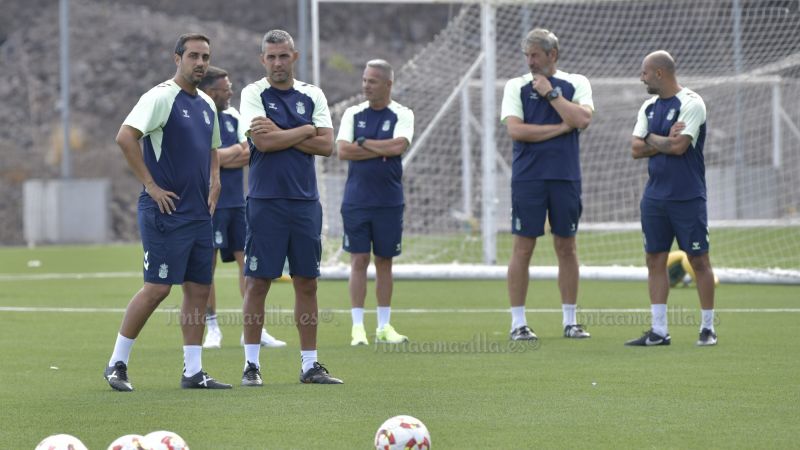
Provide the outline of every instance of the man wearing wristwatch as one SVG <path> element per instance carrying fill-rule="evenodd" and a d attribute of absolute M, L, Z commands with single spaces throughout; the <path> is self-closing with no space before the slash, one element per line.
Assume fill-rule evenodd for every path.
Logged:
<path fill-rule="evenodd" d="M 344 230 L 343 249 L 351 254 L 351 270 L 349 282 L 352 321 L 351 346 L 369 345 L 363 321 L 367 282 L 367 271 L 370 261 L 370 252 L 374 253 L 376 279 L 375 286 L 377 301 L 377 325 L 375 338 L 377 342 L 397 344 L 407 341 L 407 337 L 398 333 L 390 323 L 391 301 L 393 287 L 392 258 L 401 254 L 404 201 L 403 193 L 401 156 L 411 143 L 414 129 L 414 116 L 412 111 L 391 99 L 393 69 L 385 60 L 370 60 L 366 65 L 362 79 L 362 88 L 366 101 L 347 109 L 343 115 L 337 138 L 338 158 L 348 161 L 348 173 L 341 210 Z"/>
<path fill-rule="evenodd" d="M 559 55 L 558 39 L 551 31 L 539 28 L 529 32 L 522 42 L 522 48 L 530 73 L 508 81 L 505 87 L 501 110 L 501 117 L 513 142 L 512 185 L 512 232 L 514 236 L 512 256 L 509 264 L 507 280 L 512 315 L 511 340 L 536 340 L 537 336 L 527 324 L 525 306 L 529 282 L 529 266 L 538 237 L 545 234 L 545 219 L 549 220 L 559 267 L 558 282 L 561 297 L 563 336 L 567 338 L 586 338 L 591 337 L 576 320 L 576 309 L 579 273 L 576 244 L 576 234 L 582 209 L 581 198 L 581 177 L 579 155 L 579 132 L 589 126 L 594 110 L 591 87 L 586 77 L 557 70 L 556 66 Z"/>

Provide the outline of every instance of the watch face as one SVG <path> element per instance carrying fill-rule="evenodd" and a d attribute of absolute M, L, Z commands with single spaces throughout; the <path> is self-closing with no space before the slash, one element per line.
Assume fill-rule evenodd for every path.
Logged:
<path fill-rule="evenodd" d="M 552 100 L 553 99 L 557 98 L 560 94 L 558 90 L 554 89 L 548 96 L 548 98 Z"/>

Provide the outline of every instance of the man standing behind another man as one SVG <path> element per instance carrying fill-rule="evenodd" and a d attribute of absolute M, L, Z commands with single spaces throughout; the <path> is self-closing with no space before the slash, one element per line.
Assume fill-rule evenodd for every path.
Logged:
<path fill-rule="evenodd" d="M 393 289 L 392 258 L 401 253 L 404 202 L 402 182 L 402 155 L 413 139 L 414 116 L 411 110 L 392 100 L 391 91 L 394 77 L 392 67 L 384 60 L 377 59 L 367 62 L 362 79 L 362 89 L 367 101 L 348 108 L 343 115 L 337 141 L 339 159 L 350 161 L 341 210 L 344 228 L 343 249 L 351 253 L 351 272 L 349 282 L 352 321 L 351 346 L 367 345 L 368 341 L 363 321 L 370 251 L 375 253 L 377 315 L 376 342 L 399 343 L 407 341 L 407 337 L 399 334 L 390 324 L 391 298 Z"/>
<path fill-rule="evenodd" d="M 280 277 L 287 256 L 295 294 L 294 316 L 300 339 L 302 365 L 300 379 L 301 383 L 342 384 L 341 380 L 330 376 L 326 368 L 317 361 L 317 326 L 318 322 L 317 279 L 320 274 L 322 215 L 315 170 L 315 155 L 330 156 L 333 150 L 333 127 L 325 96 L 319 88 L 293 79 L 293 67 L 299 56 L 291 36 L 283 30 L 271 30 L 264 35 L 261 44 L 261 61 L 266 70 L 266 77 L 247 86 L 241 93 L 241 113 L 243 124 L 249 124 L 251 159 L 247 211 L 248 234 L 246 239 L 244 321 L 245 360 L 242 386 L 263 386 L 259 363 L 260 336 L 263 325 L 265 300 L 272 280 Z"/>
<path fill-rule="evenodd" d="M 709 239 L 704 157 L 703 152 L 706 133 L 706 107 L 701 97 L 690 89 L 679 86 L 676 77 L 675 62 L 667 51 L 656 51 L 646 56 L 642 64 L 640 79 L 653 97 L 644 102 L 639 112 L 632 139 L 632 155 L 635 159 L 648 158 L 649 178 L 640 204 L 652 318 L 652 327 L 639 338 L 628 341 L 626 345 L 642 346 L 671 345 L 667 322 L 667 300 L 669 292 L 669 281 L 666 266 L 668 255 L 674 239 L 687 255 L 694 272 L 701 308 L 701 324 L 697 346 L 716 345 L 717 337 L 713 326 L 715 282 L 709 256 Z"/>
<path fill-rule="evenodd" d="M 525 306 L 530 277 L 529 266 L 538 237 L 543 235 L 545 220 L 549 219 L 559 266 L 558 283 L 561 296 L 563 336 L 567 338 L 586 338 L 591 337 L 575 319 L 579 277 L 576 240 L 579 219 L 582 211 L 581 196 L 581 176 L 579 156 L 579 131 L 589 127 L 594 109 L 590 84 L 584 76 L 566 73 L 556 69 L 559 53 L 558 38 L 546 29 L 534 29 L 522 40 L 522 49 L 531 73 L 507 81 L 501 108 L 501 120 L 506 123 L 509 135 L 513 141 L 512 186 L 512 231 L 514 237 L 512 254 L 508 269 L 508 288 L 512 315 L 511 340 L 534 340 L 538 338 L 527 324 Z"/>
<path fill-rule="evenodd" d="M 246 227 L 243 167 L 249 164 L 250 153 L 244 132 L 245 127 L 240 122 L 239 112 L 229 104 L 234 91 L 227 72 L 215 66 L 209 66 L 205 76 L 198 87 L 211 97 L 217 108 L 220 127 L 221 148 L 217 150 L 220 162 L 220 177 L 221 189 L 217 207 L 212 218 L 214 253 L 212 271 L 215 272 L 218 251 L 223 262 L 236 261 L 238 267 L 239 293 L 244 297 L 243 259 Z M 207 332 L 203 348 L 221 348 L 222 333 L 217 322 L 215 285 L 212 281 L 208 300 L 206 320 Z M 262 327 L 260 344 L 265 347 L 283 347 L 287 344 L 273 337 Z M 240 341 L 244 346 L 244 335 Z"/>

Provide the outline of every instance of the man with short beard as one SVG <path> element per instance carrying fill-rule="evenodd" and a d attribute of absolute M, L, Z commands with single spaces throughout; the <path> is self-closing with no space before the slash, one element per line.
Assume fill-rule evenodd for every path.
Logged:
<path fill-rule="evenodd" d="M 134 390 L 126 372 L 132 345 L 150 316 L 169 293 L 172 285 L 181 283 L 184 295 L 181 310 L 181 323 L 184 345 L 184 369 L 181 381 L 181 388 L 228 389 L 231 385 L 218 382 L 202 370 L 202 342 L 205 324 L 204 312 L 212 278 L 212 259 L 213 255 L 211 219 L 220 191 L 219 162 L 216 150 L 220 145 L 219 127 L 214 102 L 196 87 L 204 77 L 210 61 L 210 39 L 203 34 L 185 34 L 180 36 L 175 46 L 174 59 L 177 69 L 174 78 L 158 85 L 143 95 L 123 123 L 116 139 L 133 173 L 144 186 L 138 200 L 138 219 L 143 249 L 144 285 L 128 304 L 109 363 L 103 375 L 111 387 L 119 391 Z M 138 143 L 143 137 L 143 149 Z"/>

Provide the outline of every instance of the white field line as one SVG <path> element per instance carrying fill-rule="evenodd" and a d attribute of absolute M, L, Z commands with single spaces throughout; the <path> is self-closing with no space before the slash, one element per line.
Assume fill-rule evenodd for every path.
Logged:
<path fill-rule="evenodd" d="M 0 312 L 51 313 L 124 313 L 126 308 L 66 307 L 35 307 L 13 306 L 0 306 Z M 510 309 L 454 309 L 450 308 L 434 309 L 425 309 L 413 308 L 409 309 L 393 308 L 392 314 L 482 314 L 509 313 Z M 723 308 L 714 310 L 717 313 L 800 313 L 800 308 Z M 577 314 L 630 313 L 649 313 L 651 309 L 637 308 L 594 308 L 592 309 L 579 309 Z M 350 309 L 330 309 L 320 308 L 320 312 L 338 314 L 350 314 Z M 546 309 L 527 309 L 526 311 L 532 313 L 562 313 L 561 309 Z M 158 309 L 154 312 L 174 314 L 179 311 L 177 305 Z M 268 308 L 265 314 L 284 313 L 290 314 L 292 309 L 276 308 Z M 218 309 L 217 313 L 229 314 L 241 313 L 241 309 Z M 698 310 L 679 308 L 680 312 L 698 312 Z M 365 310 L 366 314 L 375 314 L 375 311 Z"/>

